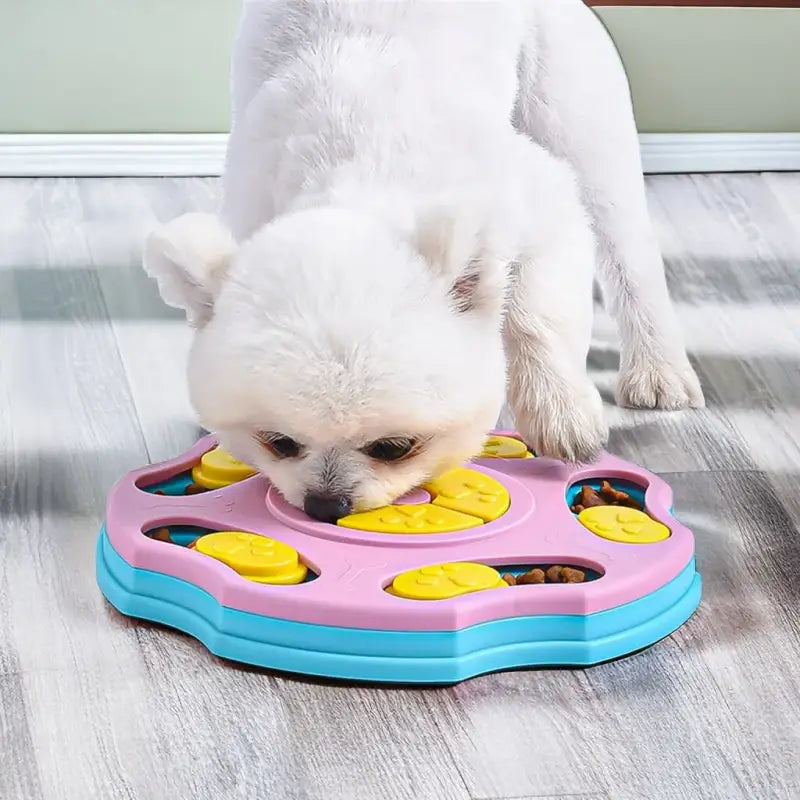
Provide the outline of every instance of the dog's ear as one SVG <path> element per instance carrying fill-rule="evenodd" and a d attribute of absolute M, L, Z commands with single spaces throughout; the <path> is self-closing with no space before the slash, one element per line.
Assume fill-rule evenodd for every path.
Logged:
<path fill-rule="evenodd" d="M 233 237 L 216 216 L 210 214 L 190 213 L 179 217 L 153 231 L 145 242 L 143 264 L 145 271 L 157 281 L 162 299 L 169 305 L 184 310 L 189 324 L 200 328 L 211 319 L 214 303 L 236 248 Z"/>
<path fill-rule="evenodd" d="M 495 315 L 500 313 L 504 304 L 508 261 L 493 253 L 487 237 L 478 225 L 473 224 L 468 215 L 453 214 L 445 210 L 432 210 L 418 217 L 415 233 L 416 248 L 432 268 L 443 280 L 454 310 L 462 313 L 479 312 Z"/>

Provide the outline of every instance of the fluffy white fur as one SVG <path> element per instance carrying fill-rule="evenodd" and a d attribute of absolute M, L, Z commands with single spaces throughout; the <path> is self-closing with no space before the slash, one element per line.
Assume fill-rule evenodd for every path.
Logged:
<path fill-rule="evenodd" d="M 197 330 L 188 370 L 193 401 L 202 420 L 232 452 L 260 468 L 298 506 L 309 493 L 341 497 L 359 509 L 389 502 L 422 480 L 476 453 L 499 414 L 506 390 L 521 433 L 539 453 L 572 460 L 592 460 L 607 439 L 601 401 L 585 370 L 592 318 L 592 282 L 596 268 L 621 329 L 622 355 L 619 400 L 632 406 L 676 408 L 702 404 L 702 392 L 685 355 L 648 214 L 626 77 L 607 33 L 580 0 L 360 0 L 255 0 L 245 3 L 233 64 L 233 117 L 221 218 L 189 214 L 154 232 L 146 247 L 145 268 L 158 280 L 165 302 L 184 308 Z M 368 442 L 401 435 L 421 442 L 416 455 L 395 463 L 378 463 L 362 452 Z M 281 433 L 303 447 L 298 457 L 278 459 L 259 442 L 258 432 Z"/>

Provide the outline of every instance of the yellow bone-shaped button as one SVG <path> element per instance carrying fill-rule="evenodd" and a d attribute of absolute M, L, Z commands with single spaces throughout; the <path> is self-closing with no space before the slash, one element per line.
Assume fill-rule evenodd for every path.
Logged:
<path fill-rule="evenodd" d="M 399 574 L 391 584 L 390 593 L 403 598 L 421 600 L 435 600 L 448 598 L 483 590 L 503 587 L 507 585 L 496 570 L 486 565 L 468 562 L 455 562 L 425 567 Z"/>
<path fill-rule="evenodd" d="M 485 443 L 480 458 L 526 459 L 535 457 L 530 452 L 524 442 L 514 438 L 506 436 L 497 435 L 488 437 Z"/>
<path fill-rule="evenodd" d="M 337 525 L 347 528 L 380 533 L 399 534 L 430 534 L 454 532 L 482 525 L 482 519 L 429 503 L 416 505 L 395 505 L 383 507 L 369 511 L 348 515 L 338 520 Z"/>
<path fill-rule="evenodd" d="M 250 477 L 256 473 L 253 468 L 239 461 L 229 454 L 218 447 L 202 455 L 200 462 L 192 468 L 192 478 L 194 482 L 210 490 L 222 488 L 238 482 Z"/>
<path fill-rule="evenodd" d="M 486 523 L 501 517 L 510 507 L 510 495 L 503 485 L 494 479 L 480 472 L 466 468 L 456 468 L 429 482 L 424 487 L 434 498 L 431 503 L 438 506 L 479 518 Z"/>
<path fill-rule="evenodd" d="M 231 568 L 243 577 L 257 582 L 275 584 L 299 584 L 307 577 L 307 567 L 299 561 L 299 556 L 296 550 L 288 545 L 270 538 L 250 533 L 235 531 L 224 531 L 205 535 L 196 540 L 194 548 L 199 552 L 217 559 Z"/>
<path fill-rule="evenodd" d="M 670 529 L 661 523 L 654 520 L 643 512 L 636 509 L 613 506 L 598 506 L 585 509 L 578 516 L 578 520 L 591 532 L 603 538 L 622 543 L 638 544 L 657 543 L 670 537 Z"/>

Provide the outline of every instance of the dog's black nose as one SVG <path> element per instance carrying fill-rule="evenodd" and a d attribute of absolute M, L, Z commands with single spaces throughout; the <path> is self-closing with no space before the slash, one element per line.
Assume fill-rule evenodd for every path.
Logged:
<path fill-rule="evenodd" d="M 311 517 L 322 522 L 335 523 L 341 518 L 351 513 L 352 509 L 352 503 L 349 497 L 342 495 L 335 495 L 324 493 L 308 493 L 304 499 L 304 511 Z"/>

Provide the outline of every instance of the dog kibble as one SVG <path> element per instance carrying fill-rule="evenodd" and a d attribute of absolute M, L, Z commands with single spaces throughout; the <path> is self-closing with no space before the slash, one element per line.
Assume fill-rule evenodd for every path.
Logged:
<path fill-rule="evenodd" d="M 607 481 L 603 479 L 599 491 L 588 485 L 582 486 L 571 507 L 572 511 L 577 514 L 588 508 L 608 505 L 623 506 L 643 510 L 642 504 L 626 492 L 616 489 Z"/>
<path fill-rule="evenodd" d="M 564 583 L 581 583 L 586 581 L 586 574 L 584 571 L 569 567 L 563 567 L 559 576 L 559 582 Z"/>
<path fill-rule="evenodd" d="M 600 495 L 605 499 L 613 502 L 611 504 L 629 507 L 642 510 L 642 504 L 626 492 L 614 488 L 609 482 L 604 480 L 601 484 Z"/>
<path fill-rule="evenodd" d="M 546 582 L 546 577 L 545 573 L 542 569 L 536 568 L 517 577 L 517 585 L 538 584 L 542 584 Z"/>
<path fill-rule="evenodd" d="M 509 572 L 502 576 L 504 582 L 510 586 L 520 585 L 564 583 L 580 583 L 586 581 L 586 572 L 572 567 L 557 565 L 552 565 L 546 571 L 540 568 L 534 568 L 525 573 L 515 576 Z"/>
<path fill-rule="evenodd" d="M 579 513 L 586 508 L 597 506 L 606 505 L 606 502 L 597 491 L 588 485 L 584 485 L 575 499 L 572 509 L 574 512 Z"/>
<path fill-rule="evenodd" d="M 187 495 L 194 495 L 206 492 L 206 488 L 199 484 L 195 483 L 191 483 L 186 486 L 184 493 Z"/>
<path fill-rule="evenodd" d="M 151 539 L 162 542 L 172 543 L 172 541 L 169 529 L 165 527 L 156 530 L 150 533 L 149 536 Z"/>

